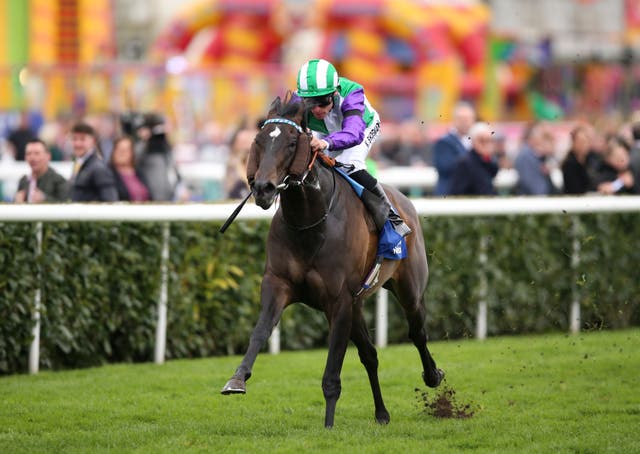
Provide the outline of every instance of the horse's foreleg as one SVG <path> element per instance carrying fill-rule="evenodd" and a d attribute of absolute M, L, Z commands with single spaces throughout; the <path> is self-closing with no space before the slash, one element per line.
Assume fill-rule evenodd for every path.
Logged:
<path fill-rule="evenodd" d="M 341 393 L 341 382 L 340 375 L 350 335 L 352 312 L 352 303 L 351 298 L 342 298 L 337 304 L 336 309 L 333 314 L 329 317 L 330 322 L 329 345 L 327 361 L 322 381 L 322 388 L 326 403 L 325 422 L 325 427 L 329 428 L 333 426 L 336 405 Z"/>
<path fill-rule="evenodd" d="M 261 299 L 262 305 L 260 315 L 252 333 L 247 351 L 240 365 L 232 377 L 226 384 L 221 391 L 222 394 L 244 394 L 246 391 L 246 382 L 251 376 L 253 365 L 259 352 L 269 337 L 274 327 L 279 321 L 283 311 L 289 301 L 290 295 L 290 290 L 288 286 L 274 278 L 264 277 L 261 287 Z"/>
<path fill-rule="evenodd" d="M 362 312 L 361 305 L 357 308 L 354 308 L 353 318 L 351 332 L 351 339 L 358 349 L 360 360 L 367 372 L 374 400 L 376 422 L 383 424 L 387 424 L 390 420 L 390 416 L 384 404 L 379 383 L 378 374 L 378 359 L 376 350 L 370 338 Z"/>

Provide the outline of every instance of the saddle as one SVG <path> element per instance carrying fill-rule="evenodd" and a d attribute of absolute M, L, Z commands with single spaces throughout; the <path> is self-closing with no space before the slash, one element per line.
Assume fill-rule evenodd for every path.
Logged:
<path fill-rule="evenodd" d="M 375 195 L 354 180 L 342 169 L 340 163 L 335 163 L 337 164 L 331 167 L 334 171 L 348 182 L 365 206 L 371 215 L 379 234 L 377 257 L 395 260 L 401 260 L 407 256 L 407 251 L 405 239 L 400 234 L 396 232 L 388 218 L 389 206 L 386 202 Z"/>

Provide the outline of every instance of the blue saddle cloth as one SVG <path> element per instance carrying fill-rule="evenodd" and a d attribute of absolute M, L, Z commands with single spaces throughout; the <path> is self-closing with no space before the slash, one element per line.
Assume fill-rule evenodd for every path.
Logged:
<path fill-rule="evenodd" d="M 337 167 L 332 167 L 335 171 L 345 179 L 352 187 L 360 199 L 361 198 L 364 190 L 364 187 L 350 177 L 349 177 L 347 173 L 341 169 Z"/>
<path fill-rule="evenodd" d="M 377 255 L 392 260 L 400 260 L 407 257 L 407 248 L 404 236 L 403 237 L 395 231 L 390 221 L 388 219 L 384 225 L 382 230 L 379 235 Z"/>
<path fill-rule="evenodd" d="M 393 228 L 391 223 L 388 219 L 384 224 L 382 229 L 379 233 L 379 239 L 378 243 L 377 256 L 393 260 L 400 260 L 406 258 L 407 254 L 407 250 L 405 238 L 398 234 Z M 332 168 L 347 181 L 352 187 L 360 199 L 361 197 L 362 199 L 365 188 L 350 177 L 342 170 L 336 167 Z"/>

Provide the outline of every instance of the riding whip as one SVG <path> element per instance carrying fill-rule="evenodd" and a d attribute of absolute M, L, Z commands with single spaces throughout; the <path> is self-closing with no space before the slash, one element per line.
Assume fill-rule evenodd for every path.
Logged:
<path fill-rule="evenodd" d="M 223 234 L 229 226 L 235 219 L 241 210 L 252 194 L 252 192 L 249 192 L 246 197 L 242 201 L 236 208 L 218 231 Z"/>

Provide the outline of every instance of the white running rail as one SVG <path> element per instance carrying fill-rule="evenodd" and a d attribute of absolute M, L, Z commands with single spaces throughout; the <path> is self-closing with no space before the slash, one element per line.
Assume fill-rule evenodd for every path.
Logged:
<path fill-rule="evenodd" d="M 164 267 L 169 254 L 168 246 L 170 222 L 211 221 L 225 221 L 239 202 L 224 203 L 150 204 L 129 204 L 125 203 L 103 204 L 0 204 L 0 222 L 54 222 L 58 221 L 81 222 L 161 222 L 165 224 L 162 237 L 163 247 L 162 259 Z M 420 216 L 482 216 L 597 213 L 610 212 L 640 212 L 640 196 L 585 196 L 581 197 L 539 197 L 431 198 L 411 199 Z M 159 296 L 159 315 L 155 359 L 156 363 L 162 363 L 165 357 L 164 344 L 166 337 L 166 311 L 167 279 L 162 278 Z M 31 373 L 37 373 L 39 361 L 40 309 L 41 305 L 40 294 L 36 291 L 34 320 L 36 324 L 33 330 L 34 339 L 30 349 L 29 367 Z M 376 314 L 376 332 L 387 332 L 386 290 L 382 289 L 378 294 Z M 270 219 L 275 212 L 275 207 L 265 211 L 253 204 L 246 204 L 237 219 Z M 579 330 L 579 305 L 574 294 L 571 309 L 570 329 L 573 333 Z M 482 339 L 486 336 L 486 312 L 479 301 L 477 338 Z M 277 327 L 271 340 L 270 352 L 279 352 L 279 332 Z M 579 262 L 579 247 L 574 246 L 572 260 L 574 268 Z M 375 339 L 379 347 L 386 346 L 386 335 L 380 335 Z M 480 264 L 487 259 L 480 250 L 479 255 Z M 39 224 L 36 232 L 42 232 Z"/>

